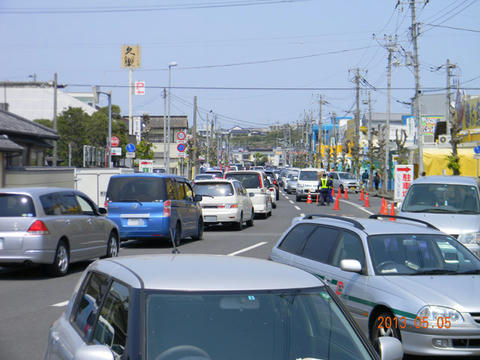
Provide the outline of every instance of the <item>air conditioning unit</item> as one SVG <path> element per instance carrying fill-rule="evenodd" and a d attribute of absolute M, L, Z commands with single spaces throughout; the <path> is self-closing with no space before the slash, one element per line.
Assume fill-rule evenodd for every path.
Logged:
<path fill-rule="evenodd" d="M 450 135 L 442 134 L 444 135 L 439 135 L 438 140 L 439 144 L 444 144 L 448 145 L 450 142 L 451 137 Z"/>

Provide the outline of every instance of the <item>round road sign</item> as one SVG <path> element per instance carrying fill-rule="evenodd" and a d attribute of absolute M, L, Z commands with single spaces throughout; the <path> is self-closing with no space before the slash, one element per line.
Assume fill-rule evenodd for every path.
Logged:
<path fill-rule="evenodd" d="M 183 131 L 179 131 L 177 134 L 177 139 L 180 140 L 185 140 L 186 136 L 186 133 Z"/>
<path fill-rule="evenodd" d="M 178 144 L 177 146 L 177 150 L 180 152 L 184 152 L 186 147 L 185 148 L 185 144 Z"/>
<path fill-rule="evenodd" d="M 111 139 L 111 145 L 112 147 L 116 147 L 120 145 L 120 139 L 118 137 L 114 136 L 112 136 Z"/>
<path fill-rule="evenodd" d="M 126 148 L 127 152 L 135 152 L 135 148 L 136 149 L 134 144 L 130 143 L 128 144 L 127 144 Z"/>
<path fill-rule="evenodd" d="M 476 154 L 480 154 L 480 146 L 476 146 L 474 149 L 474 151 Z"/>

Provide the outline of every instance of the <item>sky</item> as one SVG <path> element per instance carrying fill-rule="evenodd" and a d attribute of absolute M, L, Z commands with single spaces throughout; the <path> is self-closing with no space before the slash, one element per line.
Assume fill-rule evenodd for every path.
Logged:
<path fill-rule="evenodd" d="M 205 126 L 205 118 L 210 111 L 217 116 L 217 127 L 258 127 L 302 121 L 307 113 L 318 119 L 320 95 L 325 101 L 322 114 L 324 121 L 333 114 L 352 117 L 355 109 L 354 73 L 358 67 L 363 78 L 361 88 L 361 112 L 366 111 L 367 92 L 371 91 L 373 111 L 385 112 L 387 101 L 387 53 L 385 35 L 397 39 L 398 51 L 393 54 L 391 112 L 409 113 L 415 85 L 412 66 L 406 66 L 406 54 L 413 49 L 410 36 L 411 16 L 410 1 L 384 0 L 292 0 L 288 1 L 276 0 L 90 0 L 74 1 L 52 0 L 0 0 L 0 31 L 3 35 L 4 56 L 0 57 L 0 81 L 30 81 L 35 73 L 38 81 L 51 81 L 57 72 L 59 84 L 67 85 L 66 92 L 90 91 L 93 85 L 99 85 L 102 91 L 112 90 L 112 102 L 120 106 L 123 116 L 129 113 L 128 88 L 129 71 L 121 67 L 121 45 L 141 45 L 141 68 L 133 70 L 133 81 L 146 81 L 145 95 L 133 97 L 133 115 L 164 115 L 163 88 L 168 86 L 168 64 L 174 61 L 179 65 L 172 68 L 171 115 L 187 115 L 192 124 L 193 98 L 197 95 L 199 110 L 199 127 Z M 421 33 L 418 39 L 421 87 L 425 93 L 441 93 L 446 87 L 445 64 L 448 58 L 456 67 L 452 70 L 453 78 L 469 95 L 480 94 L 480 0 L 416 0 L 416 11 Z M 102 95 L 100 105 L 107 105 Z"/>

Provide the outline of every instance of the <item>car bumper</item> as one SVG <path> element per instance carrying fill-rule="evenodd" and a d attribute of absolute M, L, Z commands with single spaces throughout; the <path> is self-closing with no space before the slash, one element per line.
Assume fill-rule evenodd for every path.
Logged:
<path fill-rule="evenodd" d="M 170 230 L 170 217 L 165 217 L 137 218 L 132 219 L 117 217 L 109 217 L 118 225 L 121 240 L 133 239 L 158 238 L 170 238 L 169 228 Z"/>
<path fill-rule="evenodd" d="M 241 209 L 236 209 L 202 209 L 202 211 L 204 224 L 222 223 L 227 222 L 240 222 Z"/>
<path fill-rule="evenodd" d="M 269 213 L 272 209 L 272 203 L 271 198 L 269 194 L 257 194 L 253 197 L 251 197 L 252 202 L 254 209 L 254 213 L 257 214 L 262 214 Z"/>
<path fill-rule="evenodd" d="M 480 329 L 468 328 L 470 329 L 458 329 L 447 331 L 444 329 L 431 330 L 431 332 L 426 333 L 415 331 L 401 331 L 403 349 L 405 353 L 413 355 L 434 356 L 480 356 Z M 441 339 L 445 346 L 439 346 L 435 343 Z"/>
<path fill-rule="evenodd" d="M 9 235 L 3 232 L 0 236 L 0 264 L 8 265 L 9 264 L 20 264 L 28 262 L 35 263 L 52 263 L 55 255 L 55 248 L 56 244 L 54 240 L 44 235 L 33 235 L 21 234 Z"/>

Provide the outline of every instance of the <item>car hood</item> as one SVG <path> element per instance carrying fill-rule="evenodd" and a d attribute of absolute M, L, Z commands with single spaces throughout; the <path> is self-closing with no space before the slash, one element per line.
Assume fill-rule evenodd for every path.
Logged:
<path fill-rule="evenodd" d="M 434 305 L 445 306 L 463 312 L 480 312 L 480 275 L 423 275 L 421 276 L 387 276 L 383 277 L 391 286 L 402 290 L 402 292 L 412 294 L 427 304 Z"/>
<path fill-rule="evenodd" d="M 480 230 L 480 216 L 477 214 L 450 214 L 428 213 L 402 212 L 399 215 L 417 219 L 425 221 L 433 225 L 442 231 L 448 234 L 460 234 L 473 232 Z"/>

